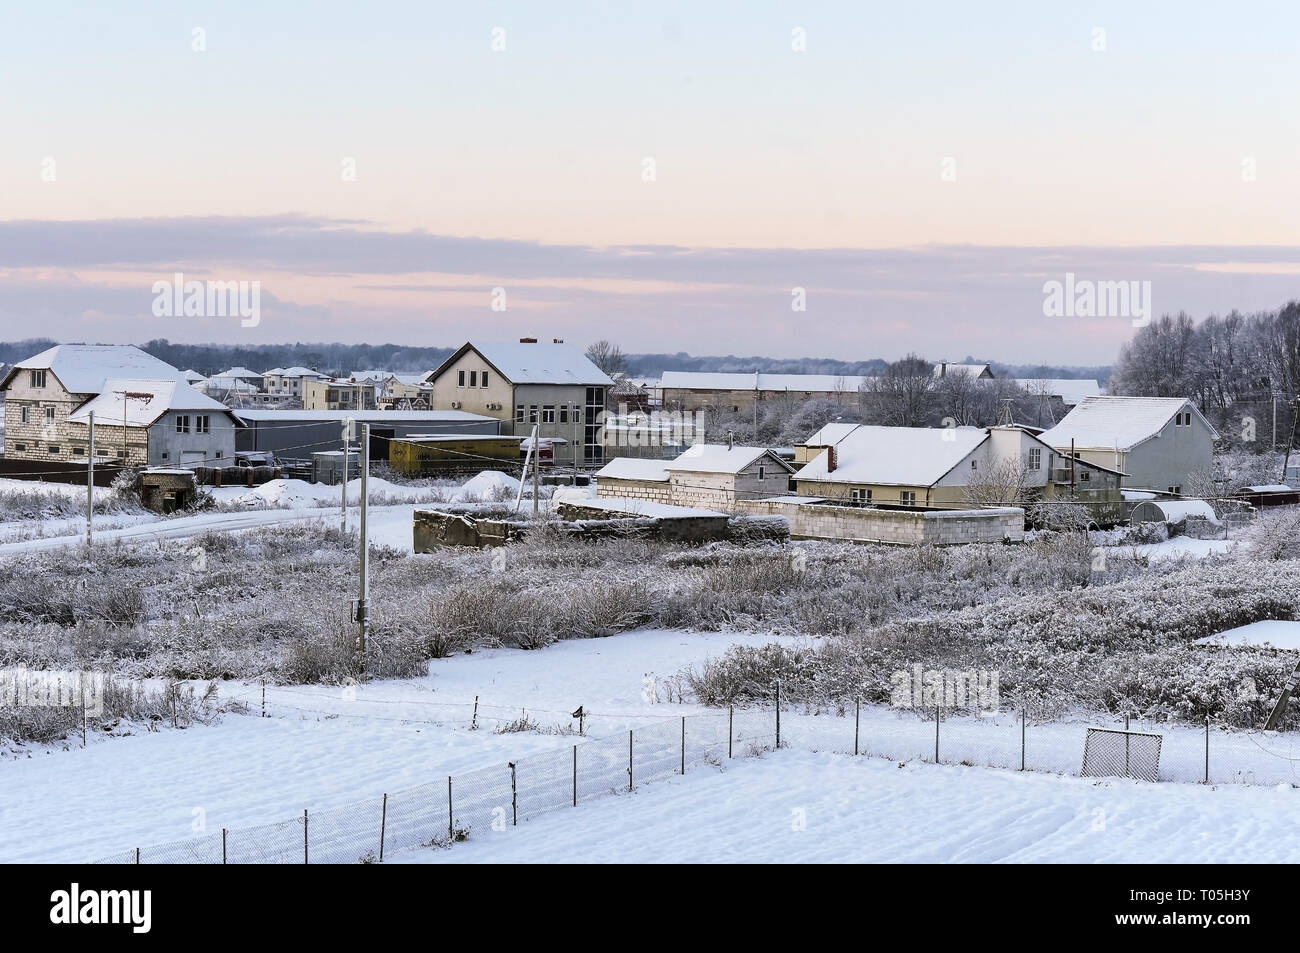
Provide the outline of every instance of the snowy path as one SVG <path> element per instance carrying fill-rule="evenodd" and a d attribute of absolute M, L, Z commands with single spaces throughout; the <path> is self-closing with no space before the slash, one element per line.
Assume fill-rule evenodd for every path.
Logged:
<path fill-rule="evenodd" d="M 896 763 L 885 759 L 786 750 L 649 784 L 632 794 L 607 797 L 529 820 L 500 832 L 487 830 L 448 850 L 414 850 L 391 857 L 392 862 L 479 863 L 617 863 L 1012 862 L 1263 863 L 1300 861 L 1300 830 L 1292 820 L 1300 805 L 1300 790 L 1289 788 L 1207 787 L 1114 780 L 1098 781 L 985 768 Z"/>

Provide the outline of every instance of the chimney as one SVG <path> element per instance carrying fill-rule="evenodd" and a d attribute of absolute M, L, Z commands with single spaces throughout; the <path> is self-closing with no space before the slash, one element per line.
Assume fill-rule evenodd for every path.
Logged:
<path fill-rule="evenodd" d="M 734 435 L 733 431 L 727 430 L 727 438 L 728 450 L 733 449 L 734 439 Z"/>
<path fill-rule="evenodd" d="M 538 343 L 538 339 L 534 337 L 521 337 L 518 342 L 527 344 Z"/>
<path fill-rule="evenodd" d="M 837 467 L 837 448 L 834 444 L 827 447 L 827 472 L 830 473 L 835 471 Z"/>

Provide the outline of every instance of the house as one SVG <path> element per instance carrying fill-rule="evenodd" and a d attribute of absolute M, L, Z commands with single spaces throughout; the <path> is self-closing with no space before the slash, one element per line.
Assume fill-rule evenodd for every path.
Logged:
<path fill-rule="evenodd" d="M 128 464 L 164 468 L 235 465 L 235 415 L 223 404 L 194 390 L 182 380 L 163 381 L 143 379 L 111 378 L 105 382 L 104 391 L 68 415 L 69 429 L 84 460 L 89 437 L 90 413 L 94 414 L 96 456 L 122 459 L 124 447 Z"/>
<path fill-rule="evenodd" d="M 1040 439 L 1062 453 L 1073 452 L 1082 460 L 1121 471 L 1124 475 L 1123 486 L 1179 494 L 1193 472 L 1211 467 L 1213 445 L 1219 434 L 1189 399 L 1181 398 L 1098 396 L 1085 398 L 1055 426 L 1040 435 Z"/>
<path fill-rule="evenodd" d="M 710 508 L 731 508 L 740 500 L 766 498 L 788 492 L 790 476 L 795 469 L 770 448 L 724 444 L 718 445 L 700 443 L 690 447 L 674 460 L 663 465 L 668 474 L 671 502 L 676 505 Z"/>
<path fill-rule="evenodd" d="M 301 386 L 302 397 L 301 401 L 303 410 L 374 410 L 377 406 L 377 386 L 372 382 L 366 382 L 347 380 L 303 378 Z"/>
<path fill-rule="evenodd" d="M 257 385 L 243 378 L 215 375 L 193 385 L 196 390 L 228 406 L 237 407 L 255 404 L 262 393 Z"/>
<path fill-rule="evenodd" d="M 963 374 L 975 380 L 995 378 L 989 364 L 962 364 L 943 361 L 935 364 L 933 368 L 933 376 L 938 379 L 957 374 Z"/>
<path fill-rule="evenodd" d="M 597 497 L 604 498 L 633 499 L 666 504 L 671 504 L 673 500 L 669 474 L 665 461 L 630 457 L 615 457 L 596 473 Z"/>
<path fill-rule="evenodd" d="M 1076 406 L 1086 398 L 1100 396 L 1101 390 L 1098 381 L 1090 379 L 1058 379 L 1033 378 L 1029 379 L 1012 379 L 1013 383 L 1022 388 L 1032 396 L 1061 402 L 1067 410 Z"/>
<path fill-rule="evenodd" d="M 664 371 L 660 383 L 660 401 L 665 409 L 684 411 L 712 410 L 724 413 L 752 413 L 757 403 L 778 400 L 802 401 L 815 398 L 832 399 L 848 407 L 860 407 L 860 392 L 872 379 L 860 376 L 795 374 Z"/>
<path fill-rule="evenodd" d="M 378 407 L 386 409 L 420 410 L 429 408 L 432 388 L 423 381 L 424 374 L 401 374 L 388 371 L 358 371 L 351 374 L 351 379 L 359 382 L 372 383 L 376 386 L 376 402 Z"/>
<path fill-rule="evenodd" d="M 263 374 L 261 384 L 262 391 L 281 400 L 301 401 L 303 394 L 302 389 L 304 380 L 324 380 L 328 376 L 313 369 L 300 366 L 294 366 L 286 368 L 273 368 Z"/>
<path fill-rule="evenodd" d="M 6 459 L 69 463 L 87 458 L 89 410 L 96 410 L 96 457 L 135 466 L 178 464 L 186 452 L 192 461 L 195 450 L 221 458 L 233 457 L 233 421 L 225 407 L 193 390 L 179 370 L 130 345 L 58 345 L 12 366 L 0 381 L 6 396 L 5 407 Z M 188 420 L 189 431 L 177 432 L 180 416 Z M 199 417 L 208 422 L 203 433 L 196 432 Z"/>
<path fill-rule="evenodd" d="M 598 466 L 605 461 L 602 426 L 611 379 L 576 348 L 554 339 L 550 344 L 525 337 L 514 343 L 466 342 L 424 379 L 431 387 L 431 404 L 434 409 L 451 409 L 492 416 L 501 421 L 501 432 L 523 437 L 530 436 L 534 425 L 538 426 L 540 438 L 557 438 L 568 442 L 555 445 L 557 465 Z"/>
<path fill-rule="evenodd" d="M 1097 464 L 1071 460 L 1024 428 L 1013 426 L 992 427 L 916 428 L 834 424 L 817 431 L 796 453 L 807 462 L 792 477 L 798 494 L 857 506 L 958 509 L 1016 500 L 1087 503 L 1097 523 L 1113 523 L 1122 518 L 1121 473 Z"/>

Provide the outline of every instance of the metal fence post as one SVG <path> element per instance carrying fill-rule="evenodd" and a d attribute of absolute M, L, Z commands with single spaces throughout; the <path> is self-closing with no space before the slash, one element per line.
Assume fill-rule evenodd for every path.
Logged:
<path fill-rule="evenodd" d="M 308 829 L 308 813 L 307 809 L 304 809 L 304 864 L 309 864 Z"/>
<path fill-rule="evenodd" d="M 1021 756 L 1021 771 L 1025 770 L 1026 762 L 1025 758 L 1026 754 L 1026 712 L 1022 706 Z"/>
<path fill-rule="evenodd" d="M 776 742 L 775 747 L 778 751 L 781 745 L 780 736 L 781 732 L 780 729 L 781 725 L 780 720 L 781 707 L 780 688 L 780 680 L 776 680 L 776 726 L 775 738 Z"/>
<path fill-rule="evenodd" d="M 681 772 L 684 776 L 685 770 L 686 731 L 686 717 L 682 715 L 681 722 Z"/>
<path fill-rule="evenodd" d="M 855 723 L 854 746 L 854 754 L 856 757 L 859 753 L 860 719 L 860 699 L 855 699 Z"/>
<path fill-rule="evenodd" d="M 629 758 L 628 769 L 629 783 L 628 790 L 633 791 L 633 730 L 629 728 Z"/>
<path fill-rule="evenodd" d="M 1207 713 L 1205 721 L 1205 772 L 1204 783 L 1209 784 L 1209 760 L 1210 738 L 1210 715 Z"/>
<path fill-rule="evenodd" d="M 511 776 L 512 798 L 512 824 L 517 827 L 517 788 L 516 763 L 510 761 L 509 765 Z"/>
<path fill-rule="evenodd" d="M 576 743 L 573 747 L 573 804 L 576 808 L 578 800 L 578 789 L 577 785 L 578 769 L 578 752 Z"/>
<path fill-rule="evenodd" d="M 223 865 L 227 864 L 227 828 L 222 828 L 222 863 Z"/>
<path fill-rule="evenodd" d="M 379 859 L 382 863 L 384 853 L 386 824 L 386 814 L 387 794 L 384 792 L 381 811 L 381 827 L 379 847 Z"/>
<path fill-rule="evenodd" d="M 141 849 L 138 846 L 135 851 L 135 860 L 136 866 L 140 864 Z"/>
<path fill-rule="evenodd" d="M 935 731 L 935 755 L 934 760 L 935 764 L 939 764 L 940 720 L 940 706 L 936 704 Z"/>
<path fill-rule="evenodd" d="M 448 775 L 448 784 L 447 788 L 448 794 L 448 834 L 449 840 L 454 840 L 454 829 L 452 793 L 452 777 Z"/>
<path fill-rule="evenodd" d="M 729 706 L 729 714 L 728 729 L 729 733 L 728 742 L 728 757 L 730 760 L 733 756 L 734 730 L 733 732 L 734 714 L 734 705 Z"/>
<path fill-rule="evenodd" d="M 1128 777 L 1131 775 L 1130 768 L 1130 736 L 1126 733 L 1129 731 L 1130 721 L 1129 713 L 1125 711 L 1125 758 L 1124 777 Z"/>

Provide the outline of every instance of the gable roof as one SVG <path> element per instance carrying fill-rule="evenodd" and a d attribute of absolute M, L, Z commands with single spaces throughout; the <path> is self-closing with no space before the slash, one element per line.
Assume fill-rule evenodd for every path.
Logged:
<path fill-rule="evenodd" d="M 825 425 L 799 444 L 808 447 L 836 444 L 862 425 L 858 423 L 832 422 Z"/>
<path fill-rule="evenodd" d="M 877 484 L 924 487 L 933 485 L 989 437 L 986 428 L 967 427 L 949 428 L 918 428 L 859 425 L 836 440 L 824 441 L 835 445 L 837 462 L 835 471 L 828 471 L 829 453 L 825 450 L 795 473 L 795 479 L 842 483 Z"/>
<path fill-rule="evenodd" d="M 213 376 L 218 377 L 224 377 L 254 379 L 261 379 L 263 374 L 241 366 L 236 366 Z"/>
<path fill-rule="evenodd" d="M 700 443 L 690 447 L 664 467 L 671 473 L 675 471 L 729 474 L 738 474 L 765 455 L 789 473 L 795 469 L 784 461 L 769 448 L 748 446 Z"/>
<path fill-rule="evenodd" d="M 667 482 L 669 478 L 666 461 L 647 458 L 623 457 L 615 457 L 610 460 L 595 475 L 598 480 L 602 478 L 645 481 L 650 482 Z"/>
<path fill-rule="evenodd" d="M 212 413 L 230 413 L 229 409 L 220 403 L 198 392 L 181 380 L 163 380 L 112 378 L 105 382 L 103 393 L 82 405 L 67 418 L 70 422 L 87 423 L 90 413 L 94 412 L 99 423 L 109 425 L 126 420 L 130 426 L 150 426 L 168 411 L 194 411 Z"/>
<path fill-rule="evenodd" d="M 0 387 L 6 387 L 20 369 L 45 369 L 51 371 L 68 392 L 74 394 L 98 394 L 104 390 L 105 382 L 111 377 L 132 377 L 165 380 L 184 380 L 179 370 L 132 345 L 56 345 L 32 357 L 14 364 L 0 381 Z"/>
<path fill-rule="evenodd" d="M 1013 379 L 1013 383 L 1023 388 L 1035 396 L 1042 395 L 1059 397 L 1067 407 L 1075 406 L 1085 398 L 1100 396 L 1101 391 L 1099 383 L 1095 380 L 1075 379 L 1054 379 L 1033 378 L 1029 379 Z"/>
<path fill-rule="evenodd" d="M 873 379 L 868 377 L 848 375 L 789 374 L 722 372 L 664 371 L 658 386 L 667 389 L 788 391 L 816 393 L 855 392 Z"/>
<path fill-rule="evenodd" d="M 1084 399 L 1052 428 L 1039 435 L 1042 440 L 1057 449 L 1067 449 L 1073 440 L 1076 449 L 1129 450 L 1155 436 L 1183 409 L 1189 409 L 1202 421 L 1216 440 L 1219 434 L 1188 398 L 1098 396 Z"/>
<path fill-rule="evenodd" d="M 933 370 L 933 377 L 940 378 L 955 374 L 964 374 L 972 378 L 991 378 L 993 375 L 989 364 L 963 364 L 943 361 L 935 364 Z"/>
<path fill-rule="evenodd" d="M 481 343 L 467 342 L 446 359 L 440 366 L 424 378 L 432 383 L 468 351 L 473 350 L 506 380 L 514 384 L 566 384 L 604 386 L 613 386 L 613 381 L 581 352 L 574 346 L 562 343 L 485 342 Z"/>

